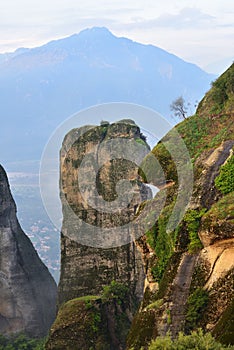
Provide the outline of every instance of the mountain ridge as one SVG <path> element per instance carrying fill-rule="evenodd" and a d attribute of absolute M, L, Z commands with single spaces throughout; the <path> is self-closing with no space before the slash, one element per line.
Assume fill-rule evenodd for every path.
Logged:
<path fill-rule="evenodd" d="M 1 160 L 17 160 L 36 159 L 40 158 L 43 147 L 54 128 L 66 118 L 78 111 L 96 104 L 112 102 L 131 102 L 152 108 L 169 118 L 170 114 L 169 106 L 172 100 L 181 94 L 193 105 L 205 92 L 214 76 L 207 73 L 194 64 L 188 63 L 174 55 L 152 45 L 146 45 L 138 43 L 126 38 L 119 38 L 115 36 L 105 28 L 92 28 L 66 38 L 55 40 L 39 47 L 31 49 L 20 49 L 8 57 L 7 61 L 0 63 L 0 101 L 1 105 L 0 114 L 5 121 L 3 132 L 0 131 L 0 143 L 5 142 L 5 156 L 1 154 Z M 23 131 L 24 139 L 19 140 L 18 131 Z M 14 137 L 15 148 L 9 147 L 9 143 Z M 17 155 L 16 149 L 21 151 L 21 156 Z M 28 147 L 33 141 L 34 147 Z M 40 127 L 40 136 L 37 134 Z"/>

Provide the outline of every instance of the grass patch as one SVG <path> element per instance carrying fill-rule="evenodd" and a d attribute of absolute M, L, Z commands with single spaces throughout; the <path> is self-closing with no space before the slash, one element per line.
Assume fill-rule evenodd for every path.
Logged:
<path fill-rule="evenodd" d="M 215 182 L 216 187 L 224 194 L 227 194 L 234 191 L 234 155 L 232 155 L 228 160 L 225 165 L 222 166 L 220 170 L 220 173 L 218 177 L 216 177 Z"/>
<path fill-rule="evenodd" d="M 234 191 L 221 198 L 217 203 L 213 204 L 213 205 L 209 211 L 205 213 L 202 219 L 202 228 L 207 228 L 211 227 L 212 224 L 216 225 L 218 220 L 227 220 L 230 224 L 234 224 Z"/>
<path fill-rule="evenodd" d="M 204 311 L 208 303 L 209 298 L 208 296 L 208 292 L 201 288 L 197 288 L 189 297 L 187 303 L 186 321 L 185 328 L 188 331 L 192 330 L 198 326 L 198 321 L 202 318 L 202 314 Z"/>
<path fill-rule="evenodd" d="M 150 304 L 146 306 L 145 310 L 147 310 L 145 311 L 153 309 L 155 310 L 159 309 L 163 304 L 163 299 L 159 299 Z"/>
<path fill-rule="evenodd" d="M 186 223 L 187 228 L 190 242 L 188 246 L 188 252 L 192 254 L 198 252 L 203 246 L 200 240 L 198 235 L 198 231 L 200 226 L 201 218 L 204 214 L 206 210 L 207 209 L 202 209 L 201 211 L 193 210 L 188 210 L 185 215 L 184 220 Z"/>
<path fill-rule="evenodd" d="M 184 335 L 181 331 L 176 339 L 172 339 L 172 337 L 168 334 L 164 337 L 159 337 L 151 342 L 147 350 L 175 350 L 179 349 L 183 350 L 187 349 L 206 350 L 218 350 L 227 349 L 230 348 L 222 345 L 214 339 L 210 333 L 205 333 L 200 329 L 197 330 L 188 335 Z"/>
<path fill-rule="evenodd" d="M 45 348 L 45 339 L 33 339 L 28 337 L 24 334 L 21 334 L 11 338 L 7 338 L 0 334 L 0 350 L 44 350 Z"/>
<path fill-rule="evenodd" d="M 171 213 L 174 204 L 172 203 L 171 205 L 164 208 L 155 225 L 146 233 L 147 241 L 152 248 L 155 252 L 157 259 L 156 263 L 152 266 L 151 271 L 155 281 L 159 282 L 162 278 L 168 263 L 170 259 L 174 252 L 176 240 L 177 238 L 178 230 L 174 230 L 173 232 L 168 233 L 166 230 L 167 224 L 170 217 Z"/>

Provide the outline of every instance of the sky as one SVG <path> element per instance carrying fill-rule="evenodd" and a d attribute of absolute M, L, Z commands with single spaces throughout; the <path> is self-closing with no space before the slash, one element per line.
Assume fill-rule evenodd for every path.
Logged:
<path fill-rule="evenodd" d="M 48 41 L 68 36 L 90 27 L 97 26 L 105 26 L 117 36 L 124 36 L 136 41 L 147 44 L 152 44 L 168 51 L 211 72 L 218 73 L 232 63 L 233 59 L 234 35 L 234 0 L 228 0 L 117 0 L 19 0 L 7 0 L 0 3 L 0 53 L 9 52 L 21 47 L 34 47 L 47 43 Z"/>

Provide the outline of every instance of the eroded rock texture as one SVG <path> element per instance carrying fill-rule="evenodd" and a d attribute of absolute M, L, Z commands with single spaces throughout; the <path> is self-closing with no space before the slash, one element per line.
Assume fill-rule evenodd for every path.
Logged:
<path fill-rule="evenodd" d="M 16 206 L 11 194 L 6 173 L 0 165 L 0 333 L 6 335 L 11 335 L 23 332 L 33 337 L 41 337 L 46 335 L 55 317 L 56 309 L 57 287 L 47 268 L 42 262 L 29 239 L 22 230 L 18 222 L 16 215 Z"/>
<path fill-rule="evenodd" d="M 61 152 L 61 196 L 64 214 L 61 244 L 61 277 L 59 287 L 59 304 L 74 298 L 86 295 L 97 295 L 101 293 L 103 286 L 108 284 L 113 280 L 129 285 L 130 292 L 139 302 L 143 295 L 144 275 L 142 257 L 135 244 L 129 237 L 134 234 L 128 226 L 134 218 L 139 203 L 150 197 L 150 191 L 143 183 L 138 173 L 139 165 L 135 163 L 144 157 L 149 150 L 144 137 L 135 123 L 129 120 L 124 120 L 113 124 L 103 123 L 98 127 L 88 127 L 72 130 L 65 138 Z M 130 180 L 130 187 L 123 181 Z M 97 191 L 93 197 L 94 189 Z"/>

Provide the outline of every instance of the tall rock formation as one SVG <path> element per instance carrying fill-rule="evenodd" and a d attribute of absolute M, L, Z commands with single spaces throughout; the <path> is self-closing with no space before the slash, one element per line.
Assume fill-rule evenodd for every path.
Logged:
<path fill-rule="evenodd" d="M 22 230 L 17 219 L 16 212 L 16 206 L 11 194 L 8 181 L 7 176 L 2 166 L 0 166 L 0 334 L 7 335 L 13 335 L 19 333 L 24 333 L 32 337 L 41 337 L 46 335 L 55 317 L 56 313 L 57 286 L 45 265 L 43 264 L 29 239 Z"/>
<path fill-rule="evenodd" d="M 88 126 L 73 130 L 65 137 L 61 152 L 61 171 L 60 186 L 63 209 L 63 223 L 61 241 L 61 276 L 59 286 L 59 303 L 61 307 L 57 318 L 52 328 L 50 338 L 47 344 L 47 349 L 65 348 L 70 349 L 90 349 L 95 343 L 95 348 L 120 350 L 125 348 L 126 336 L 134 314 L 143 297 L 145 276 L 141 252 L 137 246 L 134 239 L 137 233 L 130 224 L 135 221 L 139 204 L 143 201 L 153 197 L 151 191 L 144 183 L 139 173 L 139 163 L 149 151 L 149 147 L 138 126 L 131 120 L 122 120 L 115 123 L 102 122 L 100 126 Z"/>
<path fill-rule="evenodd" d="M 91 348 L 108 350 L 147 349 L 151 341 L 170 332 L 175 339 L 180 331 L 188 333 L 201 327 L 206 332 L 211 332 L 215 338 L 224 344 L 233 344 L 233 301 L 234 292 L 233 285 L 234 265 L 233 261 L 234 243 L 234 184 L 233 180 L 234 164 L 234 113 L 234 63 L 214 84 L 199 105 L 196 114 L 177 125 L 176 129 L 183 139 L 192 160 L 194 173 L 191 191 L 191 201 L 181 222 L 175 229 L 168 229 L 168 223 L 173 216 L 173 209 L 181 192 L 186 192 L 177 170 L 186 158 L 174 141 L 174 130 L 170 131 L 152 151 L 162 168 L 165 176 L 164 183 L 156 197 L 139 207 L 139 202 L 134 196 L 126 210 L 111 218 L 107 212 L 97 211 L 94 205 L 100 204 L 98 195 L 94 196 L 91 207 L 88 202 L 94 183 L 92 173 L 96 173 L 95 184 L 99 192 L 109 203 L 110 209 L 117 192 L 117 183 L 121 179 L 113 169 L 119 169 L 125 178 L 135 182 L 134 193 L 138 189 L 141 199 L 147 198 L 145 186 L 140 180 L 136 167 L 127 166 L 125 172 L 120 164 L 109 161 L 102 163 L 102 155 L 114 154 L 114 143 L 103 150 L 101 144 L 106 140 L 121 136 L 122 140 L 136 137 L 140 144 L 144 141 L 133 122 L 121 122 L 111 125 L 103 124 L 99 127 L 88 127 L 70 132 L 65 139 L 61 153 L 61 194 L 64 216 L 62 242 L 62 271 L 60 285 L 60 303 L 66 302 L 61 307 L 47 344 L 47 350 L 64 349 L 71 350 L 75 348 L 87 350 Z M 118 222 L 125 223 L 145 207 L 152 215 L 164 191 L 166 192 L 165 204 L 153 227 L 140 233 L 144 235 L 136 241 L 117 248 L 98 248 L 100 242 L 104 244 L 103 237 L 96 235 L 96 240 L 91 241 L 100 227 L 114 228 Z M 129 295 L 123 298 L 123 290 L 117 290 L 122 297 L 117 299 L 115 290 L 109 288 L 109 299 L 100 294 L 103 285 L 107 284 L 113 279 L 129 286 Z M 131 294 L 138 295 L 138 304 L 143 290 L 144 272 L 146 276 L 143 300 L 134 318 L 128 316 L 128 324 L 124 315 L 131 316 L 131 303 L 126 302 Z M 149 174 L 155 174 L 155 167 L 148 154 L 144 162 Z M 137 235 L 135 229 L 124 232 L 125 237 Z M 131 321 L 131 327 L 126 339 L 120 324 L 128 329 Z M 95 243 L 96 247 L 85 246 L 81 244 L 81 240 Z M 179 154 L 179 164 L 173 157 L 173 147 Z M 85 230 L 86 224 L 91 224 L 93 231 Z M 71 298 L 76 298 L 67 302 Z"/>
<path fill-rule="evenodd" d="M 129 229 L 128 224 L 134 217 L 137 205 L 150 196 L 150 190 L 143 183 L 138 173 L 139 167 L 134 161 L 134 148 L 138 143 L 142 144 L 137 150 L 139 159 L 144 157 L 149 150 L 149 146 L 145 143 L 145 139 L 137 125 L 132 120 L 123 120 L 117 123 L 111 124 L 103 122 L 100 127 L 86 127 L 73 130 L 66 136 L 61 152 L 61 196 L 64 214 L 61 244 L 61 277 L 59 285 L 59 303 L 78 297 L 86 295 L 96 295 L 100 294 L 104 286 L 109 284 L 113 280 L 129 285 L 131 293 L 140 301 L 143 294 L 144 274 L 141 255 L 133 241 L 129 238 L 132 233 Z M 131 181 L 131 190 L 126 187 L 124 194 L 125 200 L 127 191 L 129 195 L 129 203 L 122 203 L 118 185 L 123 180 Z M 91 204 L 93 185 L 98 190 Z M 120 200 L 115 209 L 114 207 L 116 200 Z M 105 235 L 105 229 L 109 229 L 109 234 Z M 121 228 L 116 234 L 116 226 Z M 128 143 L 123 146 L 124 142 Z"/>

